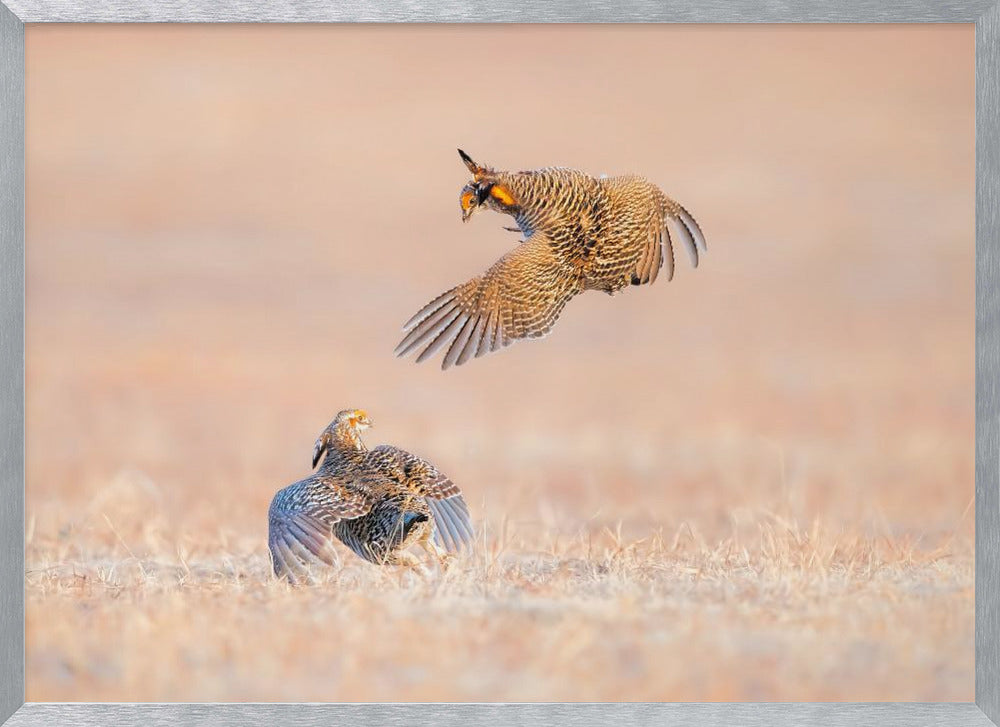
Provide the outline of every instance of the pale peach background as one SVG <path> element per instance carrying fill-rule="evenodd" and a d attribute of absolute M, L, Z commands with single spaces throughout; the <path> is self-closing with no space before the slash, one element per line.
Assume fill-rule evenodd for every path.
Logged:
<path fill-rule="evenodd" d="M 27 28 L 27 319 L 28 699 L 972 699 L 971 541 L 974 451 L 974 33 L 971 26 L 641 27 L 81 27 L 34 26 Z M 464 488 L 492 553 L 504 528 L 515 534 L 503 562 L 561 562 L 557 543 L 606 537 L 607 527 L 632 543 L 693 529 L 709 554 L 734 537 L 766 566 L 758 530 L 774 516 L 873 544 L 896 579 L 869 594 L 831 545 L 831 580 L 809 602 L 839 605 L 813 621 L 797 621 L 788 598 L 725 597 L 732 584 L 754 590 L 745 573 L 723 569 L 709 594 L 668 556 L 646 574 L 669 606 L 607 596 L 593 580 L 571 581 L 546 603 L 601 636 L 595 643 L 519 615 L 536 587 L 512 586 L 509 597 L 470 596 L 446 607 L 450 631 L 423 631 L 438 678 L 409 680 L 392 659 L 423 665 L 417 651 L 378 661 L 377 634 L 420 629 L 401 606 L 374 624 L 342 623 L 344 607 L 262 586 L 238 597 L 225 588 L 266 583 L 265 510 L 275 490 L 307 473 L 313 439 L 337 409 L 365 406 L 377 422 L 368 441 L 397 443 L 433 459 Z M 574 300 L 551 336 L 446 372 L 391 357 L 403 320 L 436 294 L 484 269 L 517 240 L 494 214 L 461 225 L 457 193 L 468 178 L 455 147 L 497 167 L 573 166 L 595 173 L 640 172 L 688 207 L 704 227 L 710 249 L 695 272 L 681 254 L 674 282 Z M 352 629 L 375 655 L 366 668 L 395 676 L 365 682 L 337 646 L 319 658 L 309 650 Z M 404 596 L 382 581 L 358 592 L 373 603 Z M 191 593 L 198 564 L 225 595 Z M 580 662 L 610 664 L 610 673 L 571 677 Z M 160 643 L 160 668 L 143 660 Z"/>

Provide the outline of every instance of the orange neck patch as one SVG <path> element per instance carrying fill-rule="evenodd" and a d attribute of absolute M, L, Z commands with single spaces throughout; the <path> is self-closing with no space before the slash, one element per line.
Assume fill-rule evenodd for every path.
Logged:
<path fill-rule="evenodd" d="M 507 190 L 498 185 L 494 184 L 490 189 L 490 195 L 502 204 L 506 206 L 511 206 L 515 204 L 515 200 L 514 199 Z"/>

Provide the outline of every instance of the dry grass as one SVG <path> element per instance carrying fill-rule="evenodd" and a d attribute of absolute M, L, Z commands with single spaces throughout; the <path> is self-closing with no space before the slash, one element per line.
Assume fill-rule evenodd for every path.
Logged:
<path fill-rule="evenodd" d="M 556 538 L 506 523 L 486 527 L 474 553 L 429 574 L 371 567 L 348 557 L 316 587 L 295 589 L 270 579 L 267 554 L 255 538 L 201 545 L 215 557 L 197 557 L 154 522 L 124 534 L 105 516 L 78 524 L 95 532 L 85 551 L 71 534 L 29 543 L 29 635 L 35 699 L 93 699 L 359 701 L 428 700 L 796 700 L 965 698 L 973 666 L 968 656 L 973 596 L 971 546 L 966 539 L 928 548 L 904 538 L 875 538 L 828 530 L 817 522 L 806 529 L 775 515 L 763 513 L 722 540 L 708 542 L 688 525 L 633 541 L 607 528 Z"/>
<path fill-rule="evenodd" d="M 775 491 L 782 514 L 751 507 L 673 524 L 667 529 L 611 522 L 596 509 L 589 518 L 567 515 L 550 506 L 531 510 L 522 492 L 476 511 L 516 513 L 517 518 L 486 518 L 475 550 L 444 571 L 424 575 L 369 566 L 345 553 L 342 569 L 329 572 L 318 587 L 293 589 L 271 579 L 258 516 L 237 531 L 241 508 L 221 528 L 171 521 L 160 488 L 133 472 L 81 503 L 72 520 L 33 518 L 28 531 L 29 657 L 34 699 L 377 701 L 408 700 L 795 700 L 965 698 L 971 685 L 972 587 L 971 509 L 934 535 L 894 531 L 876 518 L 866 530 L 794 521 L 790 499 Z"/>
<path fill-rule="evenodd" d="M 973 695 L 974 177 L 973 32 L 969 27 L 879 28 L 261 28 L 61 27 L 29 27 L 27 251 L 27 698 L 35 700 L 970 700 Z M 514 243 L 495 215 L 460 224 L 456 198 L 466 175 L 453 150 L 458 145 L 496 165 L 574 164 L 594 172 L 643 172 L 692 209 L 706 230 L 710 249 L 697 272 L 680 263 L 676 279 L 614 297 L 586 294 L 569 306 L 553 335 L 446 373 L 391 358 L 400 323 L 432 295 L 478 271 Z M 352 405 L 373 412 L 370 443 L 391 442 L 432 459 L 464 489 L 481 533 L 476 549 L 446 572 L 422 576 L 371 567 L 348 556 L 320 587 L 294 590 L 270 580 L 265 549 L 266 509 L 275 490 L 306 474 L 314 438 L 336 411 Z M 461 80 L 468 59 L 504 58 L 505 89 Z"/>

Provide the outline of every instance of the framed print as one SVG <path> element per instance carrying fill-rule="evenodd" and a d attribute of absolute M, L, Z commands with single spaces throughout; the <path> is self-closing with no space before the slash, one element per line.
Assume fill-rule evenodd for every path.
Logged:
<path fill-rule="evenodd" d="M 1000 11 L 992 0 L 945 3 L 646 3 L 468 7 L 442 1 L 415 5 L 4 3 L 0 11 L 0 480 L 0 724 L 480 723 L 573 724 L 984 725 L 1000 722 L 1000 522 L 996 244 L 1000 226 Z"/>

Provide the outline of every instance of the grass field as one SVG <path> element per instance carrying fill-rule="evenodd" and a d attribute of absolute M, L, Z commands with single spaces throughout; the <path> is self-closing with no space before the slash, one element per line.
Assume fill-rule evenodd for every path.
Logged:
<path fill-rule="evenodd" d="M 427 576 L 348 563 L 314 588 L 297 590 L 269 579 L 269 562 L 257 539 L 207 541 L 203 536 L 171 548 L 170 537 L 153 523 L 129 542 L 103 516 L 104 544 L 82 554 L 56 539 L 31 544 L 32 571 L 29 575 L 31 659 L 34 699 L 286 700 L 295 701 L 496 700 L 533 701 L 859 699 L 964 699 L 971 679 L 972 566 L 969 543 L 952 541 L 933 549 L 902 539 L 872 538 L 828 532 L 818 524 L 803 530 L 775 515 L 760 518 L 757 535 L 707 542 L 685 524 L 675 533 L 631 540 L 611 530 L 561 538 L 538 536 L 501 522 L 472 556 Z"/>
<path fill-rule="evenodd" d="M 27 28 L 27 699 L 44 701 L 746 700 L 971 700 L 973 696 L 974 419 L 973 30 L 960 26 L 913 28 L 144 28 Z M 592 172 L 642 172 L 691 209 L 706 231 L 709 251 L 696 272 L 681 258 L 673 282 L 573 300 L 552 335 L 447 372 L 391 358 L 402 321 L 433 295 L 481 270 L 516 241 L 494 214 L 460 224 L 457 195 L 466 178 L 455 145 L 488 162 L 515 168 L 568 163 Z M 348 555 L 316 588 L 292 589 L 269 577 L 265 513 L 275 490 L 307 474 L 314 439 L 339 409 L 366 407 L 376 422 L 366 441 L 398 444 L 433 461 L 464 489 L 479 533 L 474 551 L 425 575 L 369 566 Z M 464 60 L 503 56 L 504 84 L 463 79 Z M 649 92 L 649 75 L 633 69 L 656 69 L 670 93 Z"/>

